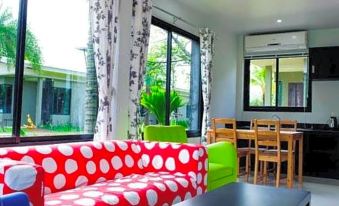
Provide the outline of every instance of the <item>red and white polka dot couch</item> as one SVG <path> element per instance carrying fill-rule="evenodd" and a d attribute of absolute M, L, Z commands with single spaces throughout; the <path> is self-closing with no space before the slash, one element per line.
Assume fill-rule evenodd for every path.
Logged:
<path fill-rule="evenodd" d="M 162 143 L 135 141 L 109 141 L 105 142 L 92 142 L 37 146 L 6 148 L 0 148 L 0 195 L 22 190 L 27 193 L 33 206 L 47 205 L 71 206 L 82 205 L 88 206 L 93 205 L 99 206 L 108 205 L 170 205 L 206 192 L 207 178 L 207 155 L 205 147 L 190 144 Z"/>

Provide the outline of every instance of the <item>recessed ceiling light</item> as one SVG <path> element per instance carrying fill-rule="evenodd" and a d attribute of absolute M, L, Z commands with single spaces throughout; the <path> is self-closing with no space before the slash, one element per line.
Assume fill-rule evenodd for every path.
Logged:
<path fill-rule="evenodd" d="M 282 23 L 282 19 L 277 19 L 276 22 L 278 23 Z"/>

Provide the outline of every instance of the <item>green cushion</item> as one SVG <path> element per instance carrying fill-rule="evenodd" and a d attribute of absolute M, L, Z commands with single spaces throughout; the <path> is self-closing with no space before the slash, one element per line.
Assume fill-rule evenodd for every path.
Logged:
<path fill-rule="evenodd" d="M 208 179 L 212 181 L 227 177 L 232 176 L 233 174 L 233 168 L 227 167 L 221 164 L 215 163 L 209 163 L 208 178 Z"/>
<path fill-rule="evenodd" d="M 144 128 L 144 140 L 152 141 L 167 142 L 187 143 L 187 137 L 186 130 L 183 126 L 177 125 L 170 126 L 156 125 L 149 125 Z"/>
<path fill-rule="evenodd" d="M 236 181 L 237 175 L 237 153 L 235 148 L 233 144 L 226 142 L 217 142 L 207 146 L 209 167 L 208 174 L 208 191 L 213 190 L 223 185 L 231 183 Z"/>

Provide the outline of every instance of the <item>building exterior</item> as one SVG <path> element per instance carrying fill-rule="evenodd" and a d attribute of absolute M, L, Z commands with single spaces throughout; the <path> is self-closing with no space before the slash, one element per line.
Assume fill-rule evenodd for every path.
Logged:
<path fill-rule="evenodd" d="M 79 127 L 81 131 L 84 126 L 85 103 L 86 81 L 86 72 L 81 72 L 64 69 L 42 66 L 42 68 L 38 70 L 34 70 L 27 64 L 24 71 L 22 117 L 21 123 L 23 126 L 26 122 L 28 113 L 30 115 L 34 123 L 39 127 L 46 125 L 71 125 L 75 127 Z M 1 124 L 0 126 L 5 127 L 11 126 L 13 117 L 14 83 L 15 71 L 14 67 L 3 62 L 0 62 L 0 118 Z"/>

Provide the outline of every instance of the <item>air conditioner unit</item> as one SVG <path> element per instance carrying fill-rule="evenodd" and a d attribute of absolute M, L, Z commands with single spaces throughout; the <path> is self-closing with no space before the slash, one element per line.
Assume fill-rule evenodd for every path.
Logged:
<path fill-rule="evenodd" d="M 244 51 L 245 57 L 252 56 L 275 55 L 283 54 L 300 53 L 307 53 L 308 49 L 307 32 L 305 31 L 301 31 L 299 32 L 295 32 L 277 33 L 273 34 L 253 35 L 245 36 L 244 43 Z"/>

